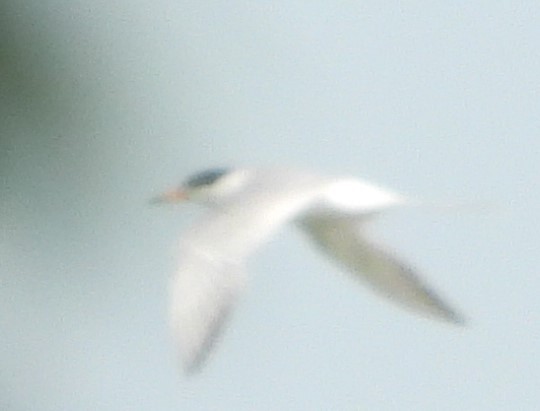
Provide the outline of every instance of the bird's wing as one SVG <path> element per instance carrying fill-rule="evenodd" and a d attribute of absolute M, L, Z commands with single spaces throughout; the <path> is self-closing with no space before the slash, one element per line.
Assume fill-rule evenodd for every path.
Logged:
<path fill-rule="evenodd" d="M 302 227 L 324 251 L 364 281 L 373 289 L 380 294 L 401 305 L 426 315 L 454 323 L 463 323 L 463 318 L 433 291 L 425 285 L 412 268 L 397 259 L 390 253 L 369 241 L 364 234 L 361 219 L 348 217 L 331 217 L 317 218 L 313 217 L 302 222 Z"/>
<path fill-rule="evenodd" d="M 235 302 L 244 282 L 244 259 L 276 229 L 306 207 L 320 191 L 317 182 L 302 178 L 292 178 L 282 181 L 274 177 L 257 180 L 251 189 L 247 190 L 237 199 L 203 216 L 201 220 L 187 231 L 180 244 L 180 260 L 178 270 L 171 280 L 170 288 L 171 296 L 171 324 L 177 341 L 182 362 L 186 371 L 194 371 L 202 364 L 223 328 L 224 323 Z"/>
<path fill-rule="evenodd" d="M 181 263 L 176 275 L 171 280 L 171 325 L 177 341 L 182 363 L 186 372 L 194 372 L 199 369 L 220 333 L 243 286 L 245 278 L 243 268 L 240 263 L 218 259 L 199 251 L 185 248 L 181 256 Z"/>

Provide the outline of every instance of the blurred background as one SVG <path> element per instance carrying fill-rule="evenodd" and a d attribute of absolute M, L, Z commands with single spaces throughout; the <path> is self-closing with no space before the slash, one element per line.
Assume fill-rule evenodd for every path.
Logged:
<path fill-rule="evenodd" d="M 540 405 L 540 315 L 538 262 L 540 142 L 540 3 L 531 1 L 496 2 L 348 1 L 204 1 L 3 0 L 0 13 L 0 410 L 323 410 L 537 410 Z M 334 174 L 356 175 L 412 196 L 438 201 L 486 202 L 494 205 L 489 212 L 444 212 L 429 209 L 398 212 L 381 220 L 376 234 L 425 272 L 426 279 L 470 319 L 463 330 L 418 318 L 371 295 L 311 249 L 293 229 L 285 229 L 252 261 L 250 289 L 239 305 L 224 338 L 202 373 L 188 379 L 177 367 L 167 325 L 167 281 L 175 266 L 175 243 L 198 212 L 195 206 L 150 208 L 147 199 L 204 167 L 239 165 L 292 165 Z"/>

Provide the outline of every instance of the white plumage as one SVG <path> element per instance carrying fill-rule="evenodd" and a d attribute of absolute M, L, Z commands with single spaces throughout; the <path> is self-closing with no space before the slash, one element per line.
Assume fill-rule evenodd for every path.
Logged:
<path fill-rule="evenodd" d="M 310 236 L 319 247 L 342 266 L 370 286 L 377 292 L 395 302 L 423 314 L 455 323 L 462 323 L 462 318 L 422 282 L 410 267 L 367 239 L 363 227 L 367 219 L 387 209 L 408 204 L 403 197 L 357 179 L 324 177 L 313 174 L 286 169 L 251 169 L 233 170 L 217 169 L 203 172 L 192 177 L 181 187 L 158 198 L 158 201 L 188 200 L 202 203 L 210 207 L 209 212 L 183 235 L 180 245 L 180 254 L 178 270 L 171 280 L 171 323 L 184 367 L 189 372 L 200 368 L 217 339 L 244 285 L 246 272 L 246 259 L 277 229 L 286 222 L 294 222 Z"/>

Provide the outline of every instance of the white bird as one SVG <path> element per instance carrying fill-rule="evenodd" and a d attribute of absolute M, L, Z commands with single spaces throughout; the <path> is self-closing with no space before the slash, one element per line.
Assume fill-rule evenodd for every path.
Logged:
<path fill-rule="evenodd" d="M 153 202 L 174 202 L 188 200 L 208 206 L 211 210 L 185 233 L 181 242 L 179 266 L 170 283 L 171 303 L 170 308 L 171 324 L 184 368 L 189 373 L 200 368 L 217 339 L 244 285 L 246 260 L 274 231 L 287 222 L 293 222 L 310 236 L 318 246 L 341 265 L 380 294 L 395 302 L 425 315 L 458 324 L 463 322 L 462 317 L 424 284 L 410 267 L 367 239 L 365 233 L 366 222 L 380 212 L 410 203 L 404 197 L 355 178 L 331 178 L 289 169 L 270 168 L 266 169 L 212 169 L 194 175 L 178 188 L 155 198 Z"/>

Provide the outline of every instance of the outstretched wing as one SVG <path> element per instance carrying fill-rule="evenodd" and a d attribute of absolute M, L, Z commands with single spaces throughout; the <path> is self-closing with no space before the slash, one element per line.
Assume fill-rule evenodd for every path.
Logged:
<path fill-rule="evenodd" d="M 203 363 L 224 326 L 234 304 L 245 283 L 244 269 L 238 263 L 217 259 L 207 254 L 184 247 L 181 257 L 181 264 L 176 274 L 171 280 L 170 290 L 171 294 L 171 324 L 184 368 L 188 372 L 196 372 Z"/>
<path fill-rule="evenodd" d="M 366 239 L 362 230 L 362 223 L 357 218 L 345 217 L 312 217 L 302 222 L 302 227 L 325 252 L 363 280 L 377 292 L 394 302 L 426 315 L 455 323 L 463 323 L 463 317 L 446 303 L 420 279 L 414 270 L 406 264 L 398 260 L 388 252 Z"/>
<path fill-rule="evenodd" d="M 285 179 L 274 174 L 260 176 L 238 198 L 207 214 L 184 235 L 180 247 L 180 262 L 176 274 L 171 281 L 171 324 L 177 341 L 180 355 L 186 371 L 196 371 L 202 364 L 219 336 L 241 290 L 245 279 L 243 266 L 246 258 L 279 227 L 307 207 L 320 192 L 320 179 L 315 180 L 308 176 L 296 176 L 287 174 Z"/>

